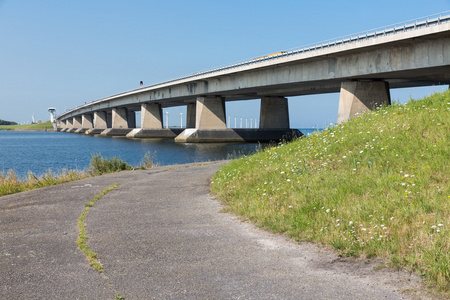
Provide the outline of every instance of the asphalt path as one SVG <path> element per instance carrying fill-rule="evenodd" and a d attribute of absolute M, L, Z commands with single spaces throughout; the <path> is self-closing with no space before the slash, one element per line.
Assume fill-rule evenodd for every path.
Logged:
<path fill-rule="evenodd" d="M 423 298 L 417 291 L 420 282 L 414 275 L 385 270 L 373 271 L 378 262 L 339 258 L 331 251 L 307 243 L 299 244 L 286 240 L 283 236 L 267 233 L 226 213 L 221 213 L 221 204 L 210 197 L 209 186 L 212 175 L 224 162 L 160 167 L 154 169 L 116 173 L 21 193 L 0 198 L 0 299 L 115 299 L 116 293 L 126 299 L 394 299 Z M 77 220 L 84 210 L 84 205 L 105 189 L 115 183 L 121 184 L 97 201 L 86 217 L 89 247 L 95 251 L 104 267 L 103 275 L 92 269 L 76 243 L 78 235 Z"/>

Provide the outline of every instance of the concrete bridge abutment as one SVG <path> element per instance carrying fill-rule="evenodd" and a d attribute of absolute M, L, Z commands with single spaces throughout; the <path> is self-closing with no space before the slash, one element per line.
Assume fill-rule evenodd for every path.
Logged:
<path fill-rule="evenodd" d="M 378 107 L 385 105 L 390 105 L 391 101 L 389 87 L 389 83 L 384 81 L 351 81 L 347 82 L 342 82 L 341 87 L 337 122 L 340 123 L 344 122 L 357 115 L 366 111 L 375 109 Z"/>

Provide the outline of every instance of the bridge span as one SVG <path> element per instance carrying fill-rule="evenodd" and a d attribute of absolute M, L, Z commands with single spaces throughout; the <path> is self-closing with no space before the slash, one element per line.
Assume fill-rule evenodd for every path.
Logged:
<path fill-rule="evenodd" d="M 412 87 L 434 85 L 448 85 L 450 81 L 450 11 L 440 14 L 385 27 L 287 51 L 283 51 L 231 65 L 198 73 L 101 99 L 77 107 L 56 117 L 57 130 L 71 132 L 133 137 L 173 137 L 178 142 L 251 141 L 264 141 L 290 137 L 297 133 L 290 129 L 287 97 L 315 94 L 340 92 L 338 122 L 346 121 L 358 113 L 391 103 L 389 88 Z M 260 122 L 259 129 L 231 129 L 226 126 L 225 101 L 245 100 L 261 99 Z M 187 129 L 163 128 L 162 108 L 187 105 Z M 136 129 L 135 111 L 141 111 L 141 127 Z"/>

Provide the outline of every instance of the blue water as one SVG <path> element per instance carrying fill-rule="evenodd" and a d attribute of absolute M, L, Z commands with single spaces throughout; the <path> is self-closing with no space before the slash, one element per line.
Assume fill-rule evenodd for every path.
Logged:
<path fill-rule="evenodd" d="M 137 139 L 115 138 L 68 133 L 52 132 L 28 132 L 0 131 L 0 171 L 5 173 L 10 169 L 15 171 L 19 176 L 24 177 L 30 170 L 36 175 L 41 175 L 50 170 L 57 172 L 64 169 L 75 169 L 82 170 L 87 168 L 93 154 L 100 154 L 105 157 L 118 157 L 134 166 L 138 166 L 148 151 L 154 156 L 154 162 L 160 165 L 166 165 L 225 159 L 239 155 L 247 155 L 255 152 L 259 146 L 257 143 L 196 143 L 182 144 L 176 143 L 171 139 Z M 310 133 L 311 129 L 301 129 L 304 134 Z"/>

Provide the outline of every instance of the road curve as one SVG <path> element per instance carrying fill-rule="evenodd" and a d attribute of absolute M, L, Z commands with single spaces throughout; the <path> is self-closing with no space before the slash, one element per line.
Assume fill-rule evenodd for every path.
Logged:
<path fill-rule="evenodd" d="M 116 291 L 127 299 L 406 299 L 420 294 L 400 294 L 399 289 L 415 290 L 419 284 L 416 278 L 402 273 L 373 270 L 373 263 L 340 259 L 330 252 L 309 244 L 298 245 L 279 236 L 264 232 L 227 214 L 220 213 L 221 205 L 209 196 L 209 180 L 223 162 L 162 167 L 146 170 L 116 173 L 8 196 L 0 197 L 0 299 L 114 299 Z M 104 268 L 104 276 L 93 270 L 77 246 L 77 219 L 84 210 L 84 205 L 102 190 L 116 183 L 121 183 L 118 187 L 98 200 L 87 216 L 88 245 L 97 253 Z"/>

